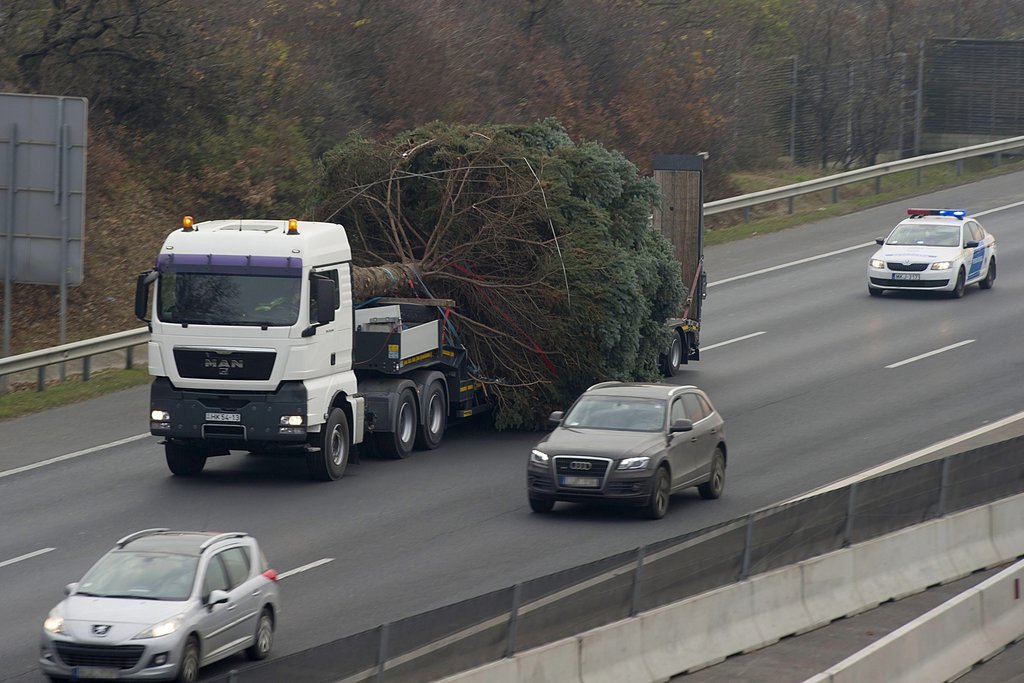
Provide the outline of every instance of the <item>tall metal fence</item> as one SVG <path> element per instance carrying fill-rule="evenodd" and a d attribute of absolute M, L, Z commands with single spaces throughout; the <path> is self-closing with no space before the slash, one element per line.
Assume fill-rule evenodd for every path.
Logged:
<path fill-rule="evenodd" d="M 767 508 L 721 524 L 631 550 L 427 612 L 209 680 L 268 683 L 286 680 L 296 683 L 343 682 L 426 683 L 688 597 L 935 518 L 1024 492 L 1024 437 L 1017 437 L 855 483 L 850 486 Z"/>

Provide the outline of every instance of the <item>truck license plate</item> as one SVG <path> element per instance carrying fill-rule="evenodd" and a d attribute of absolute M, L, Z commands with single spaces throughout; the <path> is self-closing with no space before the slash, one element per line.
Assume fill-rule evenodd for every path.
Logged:
<path fill-rule="evenodd" d="M 240 422 L 241 418 L 240 413 L 238 413 L 207 412 L 205 417 L 206 421 L 213 422 Z"/>
<path fill-rule="evenodd" d="M 600 478 L 594 477 L 560 476 L 561 485 L 567 487 L 592 488 L 600 488 Z"/>
<path fill-rule="evenodd" d="M 892 278 L 895 280 L 920 280 L 920 274 L 916 273 L 893 273 Z"/>

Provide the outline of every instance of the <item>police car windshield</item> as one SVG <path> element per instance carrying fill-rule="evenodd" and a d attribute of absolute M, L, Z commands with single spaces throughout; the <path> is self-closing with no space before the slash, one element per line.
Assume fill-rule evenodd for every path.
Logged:
<path fill-rule="evenodd" d="M 960 225 L 947 225 L 910 223 L 897 226 L 890 236 L 887 242 L 888 245 L 904 245 L 954 247 L 959 246 L 960 240 Z"/>
<path fill-rule="evenodd" d="M 562 421 L 563 426 L 570 428 L 585 428 L 630 431 L 654 432 L 663 430 L 665 426 L 665 400 L 615 396 L 583 396 L 572 408 Z"/>

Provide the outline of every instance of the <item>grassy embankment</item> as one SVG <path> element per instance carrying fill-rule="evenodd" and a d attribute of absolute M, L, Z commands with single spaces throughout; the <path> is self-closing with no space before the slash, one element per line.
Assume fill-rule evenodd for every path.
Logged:
<path fill-rule="evenodd" d="M 917 182 L 917 171 L 909 171 L 887 176 L 882 179 L 882 193 L 875 193 L 875 180 L 864 181 L 839 188 L 839 202 L 833 203 L 831 190 L 796 198 L 793 215 L 788 213 L 786 202 L 752 208 L 750 221 L 710 228 L 705 244 L 712 245 L 777 231 L 917 195 L 1017 170 L 1024 168 L 1024 159 L 1012 157 L 999 166 L 993 166 L 991 160 L 979 158 L 964 161 L 961 175 L 957 176 L 955 164 L 951 163 L 924 169 L 921 184 Z M 83 382 L 79 375 L 71 375 L 62 383 L 50 383 L 45 391 L 39 392 L 32 386 L 17 387 L 0 398 L 0 420 L 7 419 L 89 399 L 116 391 L 148 383 L 150 379 L 146 370 L 137 368 L 130 370 L 109 370 L 93 373 L 89 381 Z M 756 173 L 738 173 L 733 177 L 743 194 L 809 180 L 824 174 L 798 168 L 773 170 Z M 713 225 L 723 221 L 719 216 L 708 222 Z"/>

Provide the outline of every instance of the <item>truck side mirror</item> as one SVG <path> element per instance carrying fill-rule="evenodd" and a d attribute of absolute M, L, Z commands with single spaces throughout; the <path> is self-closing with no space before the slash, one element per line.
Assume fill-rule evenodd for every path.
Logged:
<path fill-rule="evenodd" d="M 314 275 L 313 286 L 316 305 L 315 315 L 317 324 L 325 324 L 334 321 L 335 317 L 335 310 L 337 306 L 336 296 L 334 283 L 332 279 L 326 277 Z"/>
<path fill-rule="evenodd" d="M 155 270 L 150 270 L 139 274 L 137 278 L 135 298 L 135 313 L 136 317 L 145 322 L 149 322 L 148 312 L 149 292 L 151 283 L 158 279 L 159 273 Z"/>

